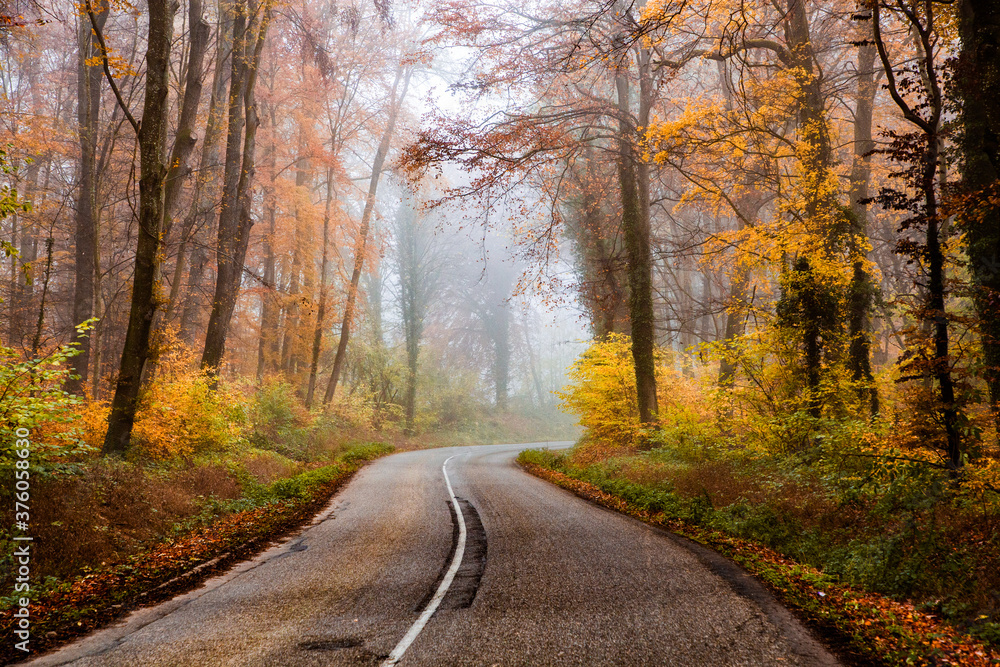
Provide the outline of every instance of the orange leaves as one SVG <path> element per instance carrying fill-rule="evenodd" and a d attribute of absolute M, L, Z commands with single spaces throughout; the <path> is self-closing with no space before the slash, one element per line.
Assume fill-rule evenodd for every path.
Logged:
<path fill-rule="evenodd" d="M 109 48 L 107 55 L 108 65 L 115 77 L 135 76 L 139 73 L 126 58 L 114 53 L 113 49 Z M 95 56 L 85 60 L 86 65 L 90 67 L 99 67 L 103 66 L 103 56 Z"/>
<path fill-rule="evenodd" d="M 178 348 L 161 361 L 158 376 L 148 389 L 137 413 L 133 435 L 137 443 L 137 451 L 153 459 L 187 458 L 197 453 L 222 450 L 238 438 L 246 420 L 245 398 L 231 388 L 224 386 L 212 391 L 208 376 L 190 364 L 190 352 Z"/>

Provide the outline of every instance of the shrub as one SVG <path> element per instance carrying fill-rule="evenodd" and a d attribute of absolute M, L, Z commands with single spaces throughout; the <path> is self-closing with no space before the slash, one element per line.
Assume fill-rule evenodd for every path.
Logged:
<path fill-rule="evenodd" d="M 569 372 L 571 383 L 557 394 L 562 401 L 561 409 L 579 416 L 579 422 L 587 431 L 584 449 L 603 448 L 608 455 L 616 448 L 631 448 L 666 443 L 662 431 L 671 430 L 682 444 L 705 428 L 711 428 L 713 413 L 710 397 L 694 379 L 682 377 L 673 367 L 671 357 L 663 351 L 657 351 L 657 388 L 659 408 L 657 429 L 650 430 L 639 423 L 634 367 L 630 336 L 612 333 L 602 340 L 594 342 L 574 363 Z M 602 455 L 598 453 L 592 460 L 601 459 Z"/>
<path fill-rule="evenodd" d="M 570 384 L 557 394 L 562 402 L 562 409 L 578 415 L 580 423 L 593 439 L 620 446 L 632 446 L 639 434 L 639 427 L 634 368 L 632 358 L 630 337 L 612 332 L 604 340 L 594 342 L 574 363 L 569 372 Z"/>
<path fill-rule="evenodd" d="M 545 468 L 556 469 L 561 469 L 565 461 L 565 454 L 558 454 L 549 450 L 541 449 L 528 449 L 521 452 L 518 457 L 518 462 L 524 464 L 537 465 Z"/>
<path fill-rule="evenodd" d="M 249 441 L 254 447 L 274 451 L 291 458 L 302 459 L 309 445 L 308 428 L 312 423 L 312 417 L 297 398 L 291 385 L 284 381 L 265 381 L 255 393 L 250 410 L 250 429 Z"/>
<path fill-rule="evenodd" d="M 159 365 L 158 375 L 144 393 L 133 431 L 133 456 L 163 460 L 178 458 L 189 459 L 193 456 L 226 449 L 238 441 L 246 425 L 247 404 L 238 392 L 222 384 L 215 391 L 207 374 L 191 366 L 183 350 L 166 357 Z"/>
<path fill-rule="evenodd" d="M 91 451 L 84 438 L 75 414 L 82 402 L 79 398 L 66 393 L 61 388 L 70 373 L 65 362 L 78 352 L 66 345 L 43 357 L 25 360 L 13 349 L 0 346 L 0 463 L 12 462 L 16 442 L 27 428 L 33 457 L 50 460 Z"/>

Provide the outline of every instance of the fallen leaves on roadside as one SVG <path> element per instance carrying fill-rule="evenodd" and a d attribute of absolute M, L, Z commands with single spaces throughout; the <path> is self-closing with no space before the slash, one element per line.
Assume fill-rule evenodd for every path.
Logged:
<path fill-rule="evenodd" d="M 894 665 L 960 665 L 964 667 L 989 667 L 1000 665 L 1000 654 L 957 630 L 933 615 L 918 611 L 913 605 L 830 581 L 821 571 L 798 563 L 762 545 L 714 530 L 678 521 L 663 514 L 655 514 L 641 509 L 591 484 L 536 464 L 521 463 L 526 471 L 566 489 L 583 498 L 703 544 L 729 557 L 770 586 L 784 602 L 804 613 L 811 620 L 842 635 L 853 649 L 870 659 Z"/>
<path fill-rule="evenodd" d="M 341 464 L 334 474 L 305 495 L 275 502 L 220 517 L 208 525 L 159 544 L 116 565 L 90 573 L 46 592 L 30 603 L 32 655 L 106 624 L 134 608 L 155 603 L 194 587 L 209 575 L 230 564 L 254 555 L 275 539 L 300 526 L 326 503 L 330 497 L 363 463 L 359 460 L 346 465 Z M 0 648 L 0 661 L 4 664 L 26 657 L 9 642 Z M 0 632 L 11 638 L 16 620 L 12 614 L 6 614 L 0 622 Z"/>

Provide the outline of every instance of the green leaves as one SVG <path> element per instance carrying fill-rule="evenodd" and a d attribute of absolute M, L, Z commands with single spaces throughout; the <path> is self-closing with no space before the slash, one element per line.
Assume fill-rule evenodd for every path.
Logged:
<path fill-rule="evenodd" d="M 68 359 L 80 353 L 71 346 L 62 346 L 49 354 L 35 359 L 25 359 L 12 348 L 0 347 L 0 464 L 9 464 L 13 461 L 12 454 L 18 437 L 15 433 L 25 434 L 21 429 L 27 429 L 33 460 L 39 453 L 47 460 L 85 453 L 91 449 L 84 443 L 82 430 L 74 423 L 81 399 L 62 390 L 62 385 L 69 376 Z M 78 330 L 90 329 L 91 322 L 78 325 Z"/>

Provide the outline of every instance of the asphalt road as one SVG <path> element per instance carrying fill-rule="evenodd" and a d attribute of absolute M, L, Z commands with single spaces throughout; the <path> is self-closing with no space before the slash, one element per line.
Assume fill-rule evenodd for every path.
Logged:
<path fill-rule="evenodd" d="M 158 606 L 136 612 L 125 621 L 30 663 L 34 665 L 125 666 L 271 666 L 384 664 L 432 601 L 440 605 L 401 655 L 398 665 L 837 665 L 836 660 L 755 581 L 718 556 L 624 516 L 599 508 L 521 471 L 512 460 L 525 444 L 410 451 L 381 459 L 362 469 L 309 528 L 195 591 Z"/>

